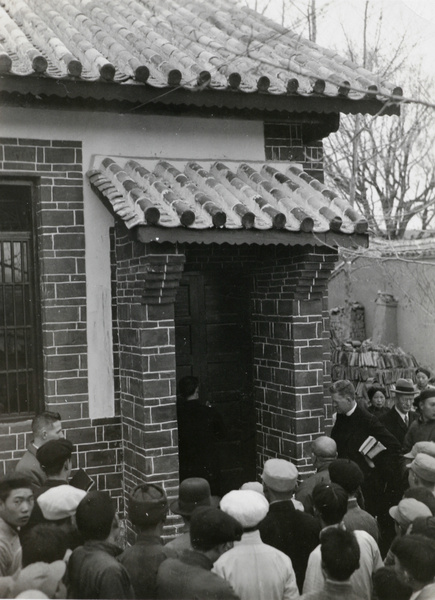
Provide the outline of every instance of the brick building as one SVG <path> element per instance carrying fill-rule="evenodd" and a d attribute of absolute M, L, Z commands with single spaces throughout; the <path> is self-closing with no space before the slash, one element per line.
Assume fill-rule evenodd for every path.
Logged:
<path fill-rule="evenodd" d="M 220 412 L 231 434 L 221 448 L 223 490 L 252 478 L 267 456 L 291 457 L 302 469 L 308 466 L 307 444 L 325 428 L 329 374 L 327 279 L 336 259 L 336 246 L 367 245 L 367 222 L 322 181 L 322 138 L 338 128 L 340 112 L 397 113 L 398 107 L 387 99 L 401 92 L 363 69 L 232 2 L 147 2 L 100 0 L 4 1 L 0 10 L 0 91 L 2 134 L 0 141 L 0 387 L 1 391 L 0 470 L 10 471 L 25 449 L 33 413 L 44 407 L 61 412 L 69 439 L 77 444 L 76 463 L 97 479 L 98 486 L 118 497 L 144 476 L 163 483 L 172 497 L 178 485 L 176 380 L 189 372 L 201 377 L 201 392 Z"/>

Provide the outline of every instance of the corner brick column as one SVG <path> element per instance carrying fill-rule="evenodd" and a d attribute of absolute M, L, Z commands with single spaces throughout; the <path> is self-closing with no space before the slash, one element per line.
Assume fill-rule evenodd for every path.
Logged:
<path fill-rule="evenodd" d="M 124 450 L 124 489 L 127 494 L 134 485 L 146 479 L 150 482 L 158 482 L 164 485 L 169 496 L 174 495 L 178 484 L 178 450 L 175 384 L 176 370 L 174 320 L 174 303 L 185 260 L 184 254 L 178 253 L 176 246 L 172 245 L 164 250 L 133 241 L 120 227 L 117 231 L 115 248 L 118 327 L 119 345 L 119 370 L 121 413 Z"/>
<path fill-rule="evenodd" d="M 329 356 L 329 343 L 326 308 L 328 277 L 336 259 L 336 253 L 327 249 L 303 249 L 297 250 L 293 248 L 279 254 L 274 261 L 267 260 L 257 271 L 253 305 L 254 382 L 257 412 L 257 457 L 259 470 L 267 458 L 278 457 L 292 459 L 303 472 L 308 467 L 309 453 L 309 443 L 323 431 L 325 426 L 325 407 L 329 369 L 325 364 Z"/>

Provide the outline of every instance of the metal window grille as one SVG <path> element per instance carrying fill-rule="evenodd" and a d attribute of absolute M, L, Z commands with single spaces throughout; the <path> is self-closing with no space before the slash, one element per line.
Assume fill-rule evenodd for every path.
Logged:
<path fill-rule="evenodd" d="M 38 408 L 39 396 L 39 388 L 37 344 L 37 322 L 33 262 L 31 221 L 30 188 L 20 188 L 12 186 L 0 186 L 0 418 L 13 417 L 35 412 Z"/>

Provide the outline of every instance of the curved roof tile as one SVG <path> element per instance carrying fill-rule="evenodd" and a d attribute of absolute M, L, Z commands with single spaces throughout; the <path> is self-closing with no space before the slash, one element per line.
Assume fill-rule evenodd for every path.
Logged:
<path fill-rule="evenodd" d="M 212 229 L 230 229 L 285 230 L 294 232 L 321 233 L 332 231 L 348 234 L 367 232 L 368 226 L 367 221 L 353 209 L 346 200 L 295 165 L 290 164 L 285 174 L 268 164 L 261 165 L 242 163 L 229 166 L 219 160 L 208 166 L 192 161 L 180 165 L 162 159 L 150 166 L 150 161 L 105 157 L 86 173 L 93 189 L 111 205 L 113 213 L 121 218 L 129 229 L 139 225 L 158 225 L 169 228 Z"/>
<path fill-rule="evenodd" d="M 368 94 L 384 101 L 390 94 L 401 96 L 401 90 L 332 51 L 321 47 L 233 0 L 144 0 L 140 3 L 136 0 L 2 0 L 0 12 L 0 71 L 18 75 L 43 74 L 47 77 L 139 83 L 158 88 L 179 85 L 187 89 L 196 89 L 200 86 L 215 90 L 238 90 L 248 93 L 260 91 L 272 95 L 298 94 L 303 95 L 319 94 L 328 97 L 347 97 L 357 100 L 365 99 Z"/>

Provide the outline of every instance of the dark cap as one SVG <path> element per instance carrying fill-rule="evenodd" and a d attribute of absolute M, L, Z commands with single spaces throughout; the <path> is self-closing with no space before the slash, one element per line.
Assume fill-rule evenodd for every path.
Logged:
<path fill-rule="evenodd" d="M 416 369 L 415 373 L 416 375 L 421 372 L 422 373 L 426 375 L 429 379 L 431 376 L 431 374 L 429 370 L 425 368 L 421 367 L 420 367 Z"/>
<path fill-rule="evenodd" d="M 420 393 L 414 400 L 414 404 L 417 408 L 418 407 L 420 402 L 423 402 L 428 399 L 431 398 L 435 397 L 435 389 L 427 389 L 420 392 Z"/>
<path fill-rule="evenodd" d="M 171 511 L 176 514 L 179 514 L 183 516 L 190 516 L 198 506 L 211 506 L 212 502 L 210 486 L 206 479 L 197 477 L 192 477 L 182 481 L 179 488 L 179 498 L 171 504 Z"/>
<path fill-rule="evenodd" d="M 168 511 L 168 502 L 165 492 L 161 486 L 154 484 L 142 483 L 134 488 L 130 494 L 128 505 L 128 516 L 133 525 L 141 527 L 151 526 L 163 521 Z"/>
<path fill-rule="evenodd" d="M 85 539 L 94 539 L 103 540 L 107 538 L 110 533 L 112 524 L 116 511 L 115 505 L 107 492 L 97 491 L 91 491 L 86 494 L 77 507 L 76 516 L 77 527 L 79 531 Z"/>
<path fill-rule="evenodd" d="M 49 468 L 70 458 L 74 450 L 73 444 L 68 439 L 57 439 L 55 440 L 50 440 L 41 446 L 36 453 L 36 457 L 42 467 Z"/>
<path fill-rule="evenodd" d="M 243 527 L 237 520 L 219 509 L 211 507 L 199 507 L 193 512 L 191 520 L 190 531 L 191 544 L 194 549 L 206 551 L 220 544 L 240 540 L 243 532 Z"/>
<path fill-rule="evenodd" d="M 365 479 L 362 471 L 358 465 L 353 461 L 349 459 L 336 459 L 329 464 L 329 472 L 331 481 L 338 484 L 349 494 L 355 492 Z"/>

